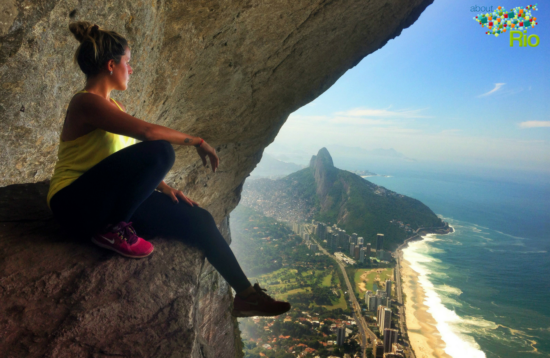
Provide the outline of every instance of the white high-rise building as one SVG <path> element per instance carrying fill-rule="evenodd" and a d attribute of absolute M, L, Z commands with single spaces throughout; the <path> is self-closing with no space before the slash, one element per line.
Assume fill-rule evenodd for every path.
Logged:
<path fill-rule="evenodd" d="M 355 260 L 359 260 L 360 256 L 360 247 L 359 245 L 355 245 L 354 251 L 354 255 L 353 257 Z"/>
<path fill-rule="evenodd" d="M 366 254 L 367 248 L 363 247 L 360 249 L 360 253 L 359 260 L 361 263 L 365 263 L 367 259 Z"/>
<path fill-rule="evenodd" d="M 377 302 L 377 306 L 383 306 L 388 307 L 387 302 L 388 304 L 388 298 L 383 295 L 384 296 L 377 295 L 376 298 Z"/>
<path fill-rule="evenodd" d="M 384 238 L 384 234 L 378 233 L 377 235 L 376 246 L 376 250 L 377 252 L 381 250 L 382 250 L 383 246 Z"/>
<path fill-rule="evenodd" d="M 384 328 L 383 334 L 384 352 L 387 353 L 392 352 L 392 344 L 397 343 L 398 335 L 398 330 L 388 328 Z"/>
<path fill-rule="evenodd" d="M 332 239 L 332 246 L 333 250 L 335 250 L 340 246 L 339 243 L 339 238 L 338 234 L 334 233 L 332 235 L 331 233 Z"/>
<path fill-rule="evenodd" d="M 364 239 L 363 237 L 359 237 L 357 240 L 357 244 L 359 245 L 363 245 L 364 243 Z"/>
<path fill-rule="evenodd" d="M 355 246 L 357 246 L 353 243 L 350 243 L 350 257 L 353 258 L 355 253 Z"/>
<path fill-rule="evenodd" d="M 367 304 L 367 309 L 372 312 L 377 312 L 378 302 L 377 296 L 373 295 L 369 297 Z"/>
<path fill-rule="evenodd" d="M 365 303 L 368 307 L 369 300 L 369 297 L 373 296 L 373 292 L 369 290 L 368 289 L 365 293 Z"/>
<path fill-rule="evenodd" d="M 374 358 L 383 358 L 383 341 L 378 339 L 375 339 L 373 346 L 372 355 L 373 353 Z"/>
<path fill-rule="evenodd" d="M 337 328 L 337 344 L 338 346 L 342 346 L 344 344 L 345 336 L 345 326 L 341 326 Z"/>
<path fill-rule="evenodd" d="M 389 298 L 391 298 L 391 292 L 392 284 L 391 280 L 386 280 L 385 285 L 386 283 L 386 296 Z"/>
<path fill-rule="evenodd" d="M 381 333 L 387 328 L 391 328 L 391 310 L 389 309 L 385 306 L 379 306 L 377 309 L 377 317 L 379 329 Z"/>

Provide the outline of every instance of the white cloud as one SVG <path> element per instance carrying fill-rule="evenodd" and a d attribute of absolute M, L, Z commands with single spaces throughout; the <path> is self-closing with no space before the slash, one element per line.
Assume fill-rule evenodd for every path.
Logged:
<path fill-rule="evenodd" d="M 488 136 L 477 136 L 455 128 L 441 128 L 437 130 L 423 123 L 387 115 L 374 118 L 349 115 L 351 110 L 330 115 L 312 116 L 291 114 L 276 138 L 275 143 L 314 152 L 317 148 L 336 144 L 369 149 L 392 147 L 410 157 L 420 160 L 436 160 L 448 162 L 481 163 L 521 168 L 526 167 L 542 167 L 550 163 L 550 140 L 521 140 L 513 138 L 496 138 Z M 550 126 L 550 122 L 540 122 L 535 121 L 526 123 L 536 123 L 540 126 Z M 387 108 L 379 111 L 386 114 Z M 530 126 L 522 124 L 522 128 Z"/>
<path fill-rule="evenodd" d="M 533 128 L 546 127 L 550 127 L 550 121 L 524 121 L 526 122 L 522 122 L 518 125 L 522 128 Z"/>
<path fill-rule="evenodd" d="M 495 93 L 501 89 L 505 84 L 506 83 L 496 83 L 494 88 L 490 91 L 485 93 L 478 96 L 478 98 L 486 96 L 488 96 Z"/>
<path fill-rule="evenodd" d="M 394 118 L 432 118 L 431 116 L 421 115 L 420 112 L 425 110 L 428 108 L 409 110 L 410 109 L 390 111 L 388 106 L 388 109 L 357 108 L 353 109 L 344 112 L 340 112 L 334 113 L 337 115 L 355 117 L 361 117 Z"/>

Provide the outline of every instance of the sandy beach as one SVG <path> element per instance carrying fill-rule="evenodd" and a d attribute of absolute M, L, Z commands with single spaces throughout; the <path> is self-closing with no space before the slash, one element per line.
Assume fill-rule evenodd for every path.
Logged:
<path fill-rule="evenodd" d="M 418 281 L 418 273 L 411 269 L 408 261 L 404 260 L 402 252 L 400 250 L 402 284 L 403 292 L 406 296 L 405 311 L 407 330 L 411 344 L 417 358 L 452 358 L 444 352 L 445 343 L 442 339 L 436 327 L 436 322 L 431 314 L 427 312 L 428 308 L 424 303 L 425 299 L 425 293 Z"/>

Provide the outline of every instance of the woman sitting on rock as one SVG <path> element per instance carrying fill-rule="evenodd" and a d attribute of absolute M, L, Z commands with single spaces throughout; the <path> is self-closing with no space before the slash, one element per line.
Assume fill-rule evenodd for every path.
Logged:
<path fill-rule="evenodd" d="M 220 233 L 211 214 L 181 192 L 162 181 L 176 160 L 172 145 L 194 146 L 206 167 L 208 158 L 214 172 L 220 163 L 215 149 L 202 139 L 138 119 L 126 113 L 123 105 L 110 97 L 112 90 L 126 91 L 132 69 L 129 63 L 131 54 L 127 41 L 118 33 L 102 29 L 87 22 L 75 22 L 68 27 L 80 44 L 74 56 L 86 78 L 85 88 L 73 96 L 69 105 L 61 134 L 57 163 L 51 181 L 47 201 L 57 221 L 68 230 L 92 235 L 92 243 L 130 258 L 143 258 L 153 253 L 153 245 L 137 235 L 136 231 L 151 236 L 176 237 L 203 250 L 208 260 L 237 292 L 232 313 L 236 316 L 275 316 L 290 310 L 290 303 L 277 301 L 265 294 L 258 284 L 252 286 L 243 272 L 232 251 Z"/>

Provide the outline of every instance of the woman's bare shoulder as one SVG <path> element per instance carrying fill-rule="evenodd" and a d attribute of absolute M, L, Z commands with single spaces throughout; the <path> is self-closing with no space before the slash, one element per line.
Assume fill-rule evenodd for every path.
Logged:
<path fill-rule="evenodd" d="M 122 109 L 125 113 L 126 112 L 126 108 L 119 100 L 115 100 L 113 99 Z"/>
<path fill-rule="evenodd" d="M 89 110 L 92 108 L 100 110 L 103 109 L 114 108 L 118 109 L 118 106 L 112 101 L 107 100 L 101 96 L 91 93 L 76 93 L 72 98 L 69 104 L 69 110 L 84 111 L 82 114 L 85 115 L 90 114 Z M 117 100 L 116 102 L 125 112 L 126 110 L 123 104 Z"/>

